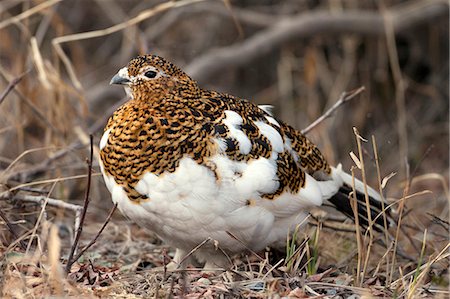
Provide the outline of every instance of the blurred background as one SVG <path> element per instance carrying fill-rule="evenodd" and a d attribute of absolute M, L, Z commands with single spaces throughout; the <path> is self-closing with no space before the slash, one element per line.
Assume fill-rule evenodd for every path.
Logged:
<path fill-rule="evenodd" d="M 403 195 L 405 179 L 412 183 L 410 193 L 426 190 L 433 192 L 413 197 L 407 204 L 411 211 L 423 213 L 416 220 L 421 228 L 433 225 L 433 220 L 425 211 L 448 220 L 447 188 L 449 164 L 449 24 L 448 1 L 409 0 L 364 1 L 346 0 L 331 1 L 299 0 L 150 1 L 118 0 L 45 1 L 1 0 L 0 8 L 0 189 L 12 191 L 0 203 L 5 211 L 12 211 L 11 194 L 42 194 L 76 204 L 82 204 L 86 187 L 86 159 L 89 155 L 89 134 L 94 134 L 94 143 L 98 144 L 104 125 L 114 110 L 126 100 L 123 89 L 109 84 L 110 78 L 134 56 L 147 53 L 158 54 L 180 66 L 203 87 L 229 93 L 262 104 L 273 104 L 275 115 L 299 129 L 305 128 L 336 102 L 342 93 L 364 86 L 366 90 L 308 133 L 308 137 L 314 141 L 333 164 L 342 162 L 347 171 L 354 163 L 348 153 L 357 151 L 353 126 L 369 141 L 364 146 L 364 157 L 372 186 L 378 185 L 372 145 L 372 135 L 376 140 L 382 178 L 395 171 L 385 190 L 388 197 L 399 198 Z M 102 222 L 112 204 L 99 172 L 96 156 L 88 219 Z M 61 221 L 73 221 L 72 215 L 67 212 L 57 212 Z M 27 205 L 19 201 L 15 207 L 24 210 Z M 10 84 L 17 78 L 21 79 L 14 87 Z M 28 223 L 20 222 L 18 226 L 29 227 Z"/>

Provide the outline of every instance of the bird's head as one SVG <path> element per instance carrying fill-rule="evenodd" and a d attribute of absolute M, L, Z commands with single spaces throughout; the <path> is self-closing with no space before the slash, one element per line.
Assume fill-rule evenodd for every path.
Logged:
<path fill-rule="evenodd" d="M 167 61 L 163 58 L 155 55 L 143 55 L 135 58 L 130 61 L 126 67 L 121 68 L 115 76 L 111 79 L 110 84 L 116 84 L 123 85 L 128 95 L 132 98 L 138 98 L 144 96 L 144 98 L 157 98 L 164 97 L 171 93 L 180 89 L 183 90 L 187 89 L 198 90 L 197 83 L 175 65 Z"/>

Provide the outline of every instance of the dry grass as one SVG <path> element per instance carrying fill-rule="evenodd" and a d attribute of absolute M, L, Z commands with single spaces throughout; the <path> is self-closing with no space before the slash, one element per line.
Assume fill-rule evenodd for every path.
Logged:
<path fill-rule="evenodd" d="M 448 298 L 449 277 L 448 102 L 448 5 L 446 1 L 396 1 L 373 2 L 343 1 L 318 2 L 289 0 L 277 1 L 200 1 L 190 0 L 170 2 L 144 1 L 87 0 L 81 1 L 5 0 L 0 2 L 0 217 L 1 291 L 4 298 L 76 297 L 97 298 L 187 297 L 306 298 L 345 298 L 350 296 L 411 298 L 424 297 Z M 298 128 L 304 128 L 333 105 L 343 91 L 365 86 L 364 93 L 336 111 L 307 134 L 331 160 L 342 162 L 346 169 L 381 191 L 397 214 L 398 224 L 384 234 L 370 229 L 366 232 L 331 211 L 313 211 L 310 224 L 300 229 L 288 240 L 286 252 L 258 252 L 234 258 L 234 267 L 220 274 L 206 275 L 194 268 L 167 273 L 164 268 L 173 252 L 158 241 L 152 234 L 126 221 L 117 213 L 94 245 L 72 267 L 67 276 L 64 270 L 80 219 L 86 189 L 89 134 L 93 134 L 96 144 L 108 117 L 123 100 L 123 91 L 108 86 L 109 78 L 134 55 L 149 52 L 165 56 L 185 67 L 203 85 L 274 106 L 277 115 Z M 99 149 L 95 146 L 90 201 L 81 238 L 81 248 L 96 236 L 113 205 L 101 179 L 96 158 Z"/>

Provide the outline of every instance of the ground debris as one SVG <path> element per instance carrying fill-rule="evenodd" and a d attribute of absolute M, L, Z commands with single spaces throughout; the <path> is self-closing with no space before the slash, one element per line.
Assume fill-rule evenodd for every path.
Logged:
<path fill-rule="evenodd" d="M 70 273 L 69 274 L 69 278 L 77 282 L 85 285 L 96 286 L 106 286 L 110 285 L 114 282 L 114 278 L 119 274 L 119 267 L 106 267 L 93 264 L 90 262 L 86 264 L 74 264 Z"/>

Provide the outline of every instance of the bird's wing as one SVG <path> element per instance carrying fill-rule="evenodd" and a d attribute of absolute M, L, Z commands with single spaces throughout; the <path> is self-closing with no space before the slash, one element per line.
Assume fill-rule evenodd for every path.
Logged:
<path fill-rule="evenodd" d="M 319 172 L 324 174 L 319 177 L 329 177 L 331 169 L 326 160 L 316 146 L 297 130 L 278 120 L 271 114 L 270 106 L 259 106 L 247 101 L 224 94 L 210 94 L 205 101 L 210 105 L 220 108 L 211 122 L 212 135 L 221 140 L 219 147 L 229 157 L 236 161 L 248 161 L 257 159 L 261 157 L 266 158 L 276 163 L 276 173 L 279 183 L 278 189 L 273 192 L 261 195 L 271 200 L 286 191 L 295 195 L 305 186 L 306 176 L 312 176 Z"/>

